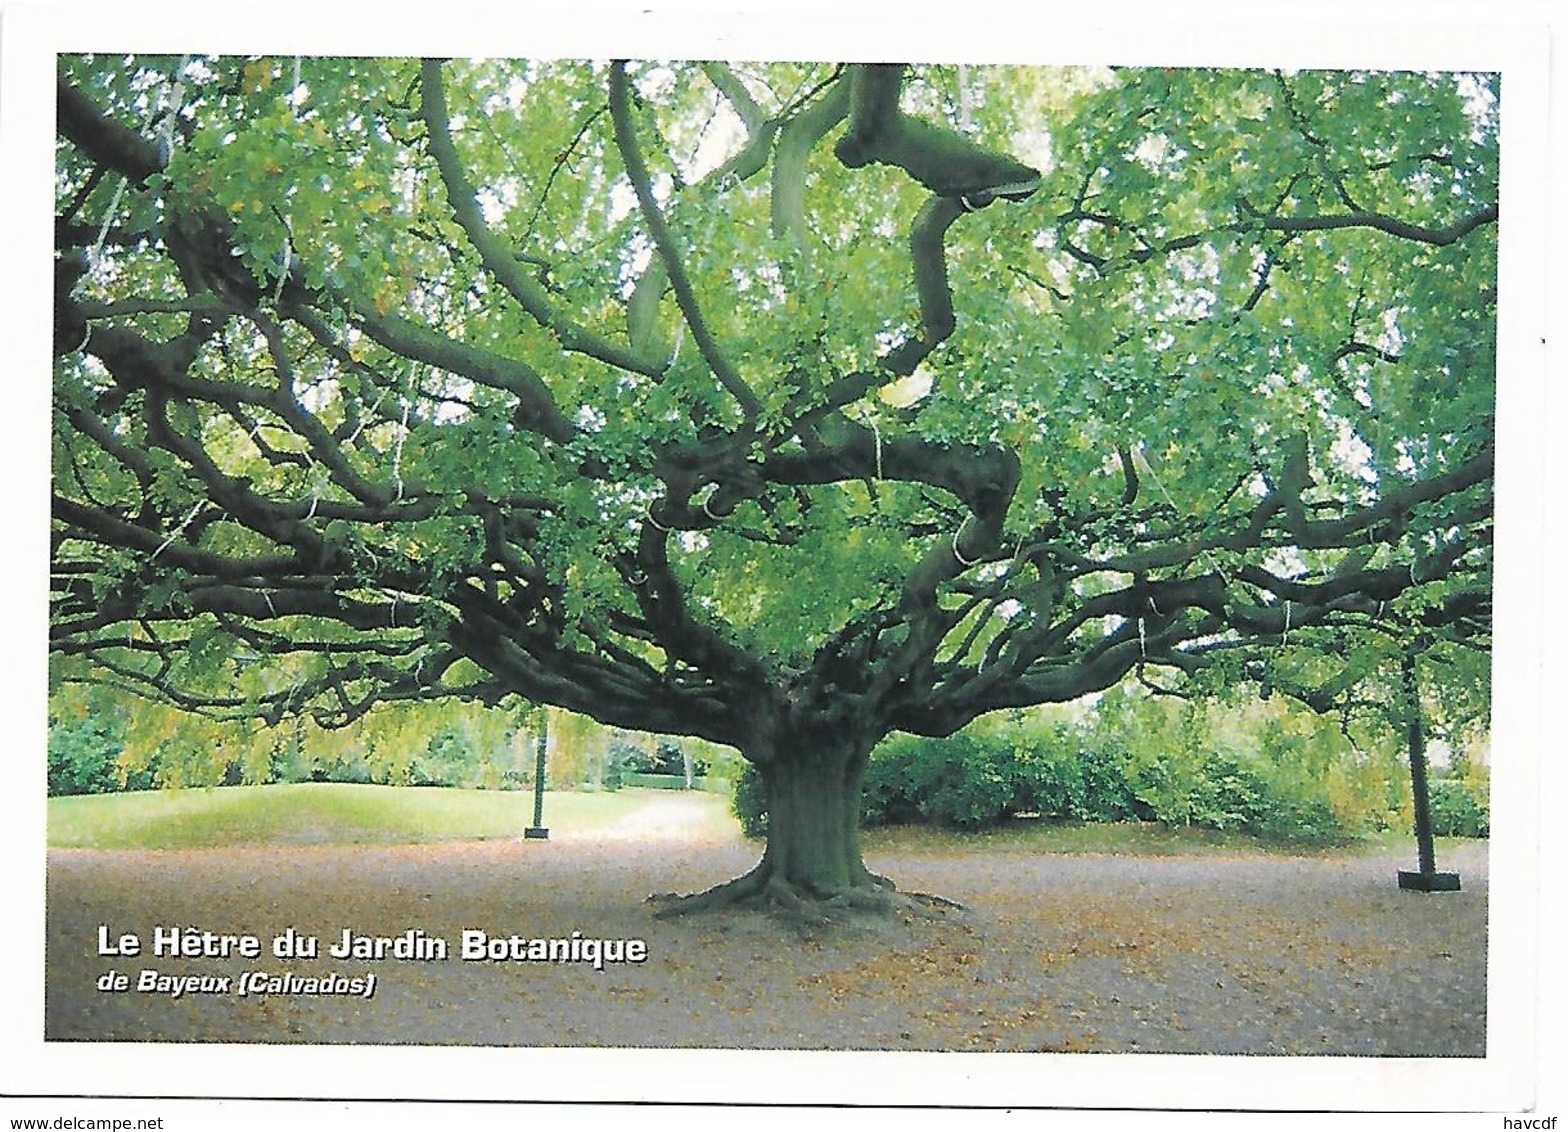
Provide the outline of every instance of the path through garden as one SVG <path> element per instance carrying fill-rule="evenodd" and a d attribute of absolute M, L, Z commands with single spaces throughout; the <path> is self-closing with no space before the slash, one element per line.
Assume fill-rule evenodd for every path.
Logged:
<path fill-rule="evenodd" d="M 194 851 L 55 850 L 49 855 L 47 1037 L 52 1040 L 923 1050 L 1481 1056 L 1486 1051 L 1487 845 L 1475 842 L 1443 863 L 1463 873 L 1464 891 L 1436 896 L 1398 891 L 1393 876 L 1407 861 L 1353 854 L 1291 856 L 1217 851 L 1158 857 L 1047 855 L 995 848 L 910 847 L 867 855 L 870 865 L 905 887 L 958 900 L 964 908 L 843 928 L 807 940 L 760 914 L 735 912 L 655 921 L 643 901 L 653 892 L 697 890 L 745 870 L 758 850 L 732 833 L 715 833 L 696 797 L 668 794 L 599 835 L 552 829 L 551 839 L 370 847 L 306 845 Z M 328 944 L 344 935 L 441 938 L 452 944 L 448 959 L 321 960 L 101 958 L 99 925 L 149 938 L 157 925 L 255 934 L 264 942 L 290 928 Z M 99 993 L 94 983 L 108 969 L 236 976 L 248 970 L 378 976 L 373 997 Z M 640 965 L 460 960 L 457 946 L 465 929 L 502 936 L 642 939 L 649 955 Z"/>

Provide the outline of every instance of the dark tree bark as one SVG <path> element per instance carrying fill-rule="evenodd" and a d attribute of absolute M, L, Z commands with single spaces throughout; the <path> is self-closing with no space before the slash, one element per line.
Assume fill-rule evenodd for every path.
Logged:
<path fill-rule="evenodd" d="M 859 833 L 862 782 L 870 748 L 863 741 L 825 731 L 784 738 L 794 749 L 777 753 L 772 761 L 758 764 L 768 799 L 768 837 L 762 867 L 772 878 L 821 896 L 872 883 L 860 856 Z"/>

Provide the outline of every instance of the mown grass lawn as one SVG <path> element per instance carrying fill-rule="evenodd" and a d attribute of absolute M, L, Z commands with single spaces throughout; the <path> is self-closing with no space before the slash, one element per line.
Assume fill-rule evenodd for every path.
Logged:
<path fill-rule="evenodd" d="M 520 837 L 533 822 L 533 794 L 528 791 L 490 791 L 330 783 L 304 783 L 171 790 L 50 798 L 48 805 L 48 843 L 53 848 L 173 849 L 255 845 L 320 844 L 380 844 Z M 577 793 L 546 791 L 544 803 L 545 824 L 577 832 L 612 824 L 645 804 L 644 791 Z"/>
<path fill-rule="evenodd" d="M 533 794 L 528 791 L 496 791 L 324 783 L 152 791 L 54 798 L 48 801 L 48 842 L 51 848 L 136 849 L 180 849 L 303 844 L 397 844 L 518 838 L 533 821 Z M 862 832 L 865 852 L 944 856 L 960 853 L 1150 856 L 1258 854 L 1297 856 L 1395 854 L 1414 850 L 1413 836 L 1395 831 L 1326 847 L 1266 840 L 1247 834 L 1134 822 L 1098 823 L 1045 819 L 1013 822 L 987 830 L 957 831 L 928 826 L 875 827 Z M 630 788 L 615 792 L 545 792 L 544 820 L 554 833 L 592 833 L 613 826 L 655 802 L 676 796 L 667 791 Z M 739 836 L 739 827 L 721 794 L 685 793 L 690 831 L 709 838 Z M 1464 841 L 1439 838 L 1438 858 Z"/>

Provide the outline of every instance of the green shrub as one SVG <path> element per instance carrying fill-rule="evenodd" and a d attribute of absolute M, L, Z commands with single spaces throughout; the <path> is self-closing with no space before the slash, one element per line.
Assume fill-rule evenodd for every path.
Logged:
<path fill-rule="evenodd" d="M 1082 809 L 1084 790 L 1083 776 L 1077 761 L 1056 742 L 1054 735 L 1042 735 L 1013 749 L 1010 770 L 1014 789 L 1008 807 L 1010 814 L 1032 813 L 1044 816 L 1074 816 Z"/>
<path fill-rule="evenodd" d="M 921 777 L 923 787 L 915 800 L 922 817 L 933 823 L 954 828 L 973 828 L 995 824 L 1010 814 L 1021 783 L 1015 750 L 1003 740 L 961 732 L 944 740 L 916 742 L 917 759 L 913 769 Z"/>
<path fill-rule="evenodd" d="M 905 735 L 892 736 L 873 752 L 865 776 L 862 794 L 862 824 L 869 826 L 900 823 L 926 822 L 954 828 L 974 828 L 998 822 L 1010 814 L 1033 808 L 1038 794 L 1021 770 L 1022 760 L 1010 744 L 995 737 L 962 732 L 946 739 L 934 740 Z M 754 766 L 746 764 L 734 782 L 731 808 L 748 837 L 758 837 L 766 833 L 767 803 L 765 787 Z"/>
<path fill-rule="evenodd" d="M 607 761 L 600 779 L 600 785 L 604 790 L 612 792 L 618 791 L 627 784 L 627 779 L 636 772 L 628 770 L 625 762 L 614 758 L 613 751 Z"/>
<path fill-rule="evenodd" d="M 1288 792 L 1274 788 L 1268 793 L 1258 811 L 1245 827 L 1246 831 L 1271 840 L 1304 843 L 1328 843 L 1344 838 L 1349 834 L 1331 801 L 1325 796 Z"/>
<path fill-rule="evenodd" d="M 765 783 L 753 763 L 746 762 L 734 780 L 731 797 L 731 811 L 741 824 L 744 835 L 753 839 L 765 836 L 767 831 L 767 799 Z"/>
<path fill-rule="evenodd" d="M 1074 763 L 1082 784 L 1082 794 L 1074 809 L 1068 816 L 1087 821 L 1115 822 L 1150 816 L 1128 784 L 1121 755 L 1112 748 L 1097 745 L 1078 751 Z"/>
<path fill-rule="evenodd" d="M 868 765 L 862 797 L 862 821 L 868 825 L 920 821 L 956 828 L 972 828 L 995 823 L 1014 810 L 1021 787 L 1013 747 L 996 738 L 963 731 L 950 737 L 936 740 L 906 735 L 894 735 L 876 748 Z"/>
<path fill-rule="evenodd" d="M 652 762 L 650 754 L 640 745 L 630 740 L 620 733 L 616 733 L 606 746 L 605 763 L 599 784 L 607 791 L 616 791 L 623 788 L 629 775 L 648 772 Z"/>
<path fill-rule="evenodd" d="M 1130 759 L 1124 764 L 1123 772 L 1128 789 L 1134 795 L 1139 813 L 1146 819 L 1173 825 L 1190 825 L 1189 792 L 1193 782 L 1172 759 L 1162 754 Z"/>
<path fill-rule="evenodd" d="M 910 737 L 900 736 L 883 742 L 872 753 L 863 782 L 862 793 L 862 825 L 870 826 L 918 822 L 922 817 L 917 799 L 920 789 L 919 752 Z"/>
<path fill-rule="evenodd" d="M 1282 773 L 1267 760 L 1226 750 L 1209 750 L 1196 762 L 1177 754 L 1148 757 L 1128 767 L 1128 787 L 1137 798 L 1138 816 L 1171 825 L 1187 825 L 1222 831 L 1241 831 L 1279 842 L 1326 843 L 1345 837 L 1349 832 L 1334 806 L 1327 783 L 1305 776 Z"/>
<path fill-rule="evenodd" d="M 1223 831 L 1254 827 L 1273 802 L 1268 787 L 1260 777 L 1231 753 L 1213 750 L 1205 756 L 1187 793 L 1187 819 L 1190 824 Z"/>
<path fill-rule="evenodd" d="M 1254 756 L 1193 746 L 1171 750 L 1151 749 L 1135 760 L 1112 737 L 1102 736 L 1085 748 L 1076 729 L 1058 725 L 1041 728 L 973 728 L 939 740 L 900 734 L 889 737 L 872 752 L 862 788 L 863 825 L 926 823 L 959 829 L 986 827 L 1023 814 L 1101 822 L 1141 820 L 1251 833 L 1274 840 L 1321 843 L 1343 837 L 1347 832 L 1333 805 L 1326 784 L 1305 775 L 1289 775 Z M 760 776 L 748 763 L 735 782 L 731 807 L 749 837 L 766 832 L 766 795 Z"/>
<path fill-rule="evenodd" d="M 1119 820 L 1128 816 L 1130 796 L 1116 759 L 1099 750 L 1085 750 L 1078 729 L 1059 723 L 1036 726 L 1024 725 L 1006 737 L 1012 748 L 1011 772 L 1014 783 L 1014 797 L 1008 813 L 1091 820 Z"/>
<path fill-rule="evenodd" d="M 475 756 L 467 737 L 460 729 L 444 728 L 431 737 L 424 751 L 409 762 L 402 772 L 407 785 L 419 786 L 473 786 L 471 771 Z M 385 778 L 385 772 L 375 777 Z"/>
<path fill-rule="evenodd" d="M 120 738 L 108 723 L 90 718 L 71 723 L 51 721 L 47 750 L 47 791 L 49 795 L 75 795 L 111 792 L 122 788 L 117 762 L 121 747 Z"/>
<path fill-rule="evenodd" d="M 270 770 L 270 782 L 296 784 L 314 780 L 315 762 L 303 745 L 296 741 L 286 741 L 278 744 L 271 757 Z"/>
<path fill-rule="evenodd" d="M 1462 779 L 1440 779 L 1431 783 L 1430 812 L 1433 833 L 1437 836 L 1480 838 L 1489 837 L 1489 799 Z"/>
<path fill-rule="evenodd" d="M 334 753 L 311 757 L 309 761 L 310 769 L 310 781 L 358 784 L 368 784 L 374 781 L 373 771 L 362 752 L 357 751 Z"/>

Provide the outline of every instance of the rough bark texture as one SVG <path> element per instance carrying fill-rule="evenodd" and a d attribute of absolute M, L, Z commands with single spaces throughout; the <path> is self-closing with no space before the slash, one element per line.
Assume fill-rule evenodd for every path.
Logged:
<path fill-rule="evenodd" d="M 762 771 L 769 798 L 768 840 L 762 868 L 795 889 L 824 896 L 872 883 L 861 859 L 858 830 L 865 756 L 843 747 L 817 746 L 791 759 L 775 762 Z"/>
<path fill-rule="evenodd" d="M 757 867 L 736 880 L 692 896 L 663 895 L 653 898 L 660 916 L 743 903 L 758 903 L 806 920 L 831 919 L 838 913 L 858 910 L 887 911 L 892 905 L 892 882 L 867 870 L 861 855 L 860 832 L 861 790 L 871 743 L 855 733 L 835 735 L 814 729 L 799 730 L 792 742 L 769 748 L 755 761 L 766 789 L 768 812 L 766 847 Z"/>

